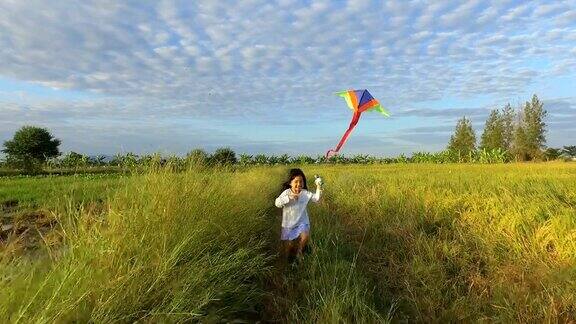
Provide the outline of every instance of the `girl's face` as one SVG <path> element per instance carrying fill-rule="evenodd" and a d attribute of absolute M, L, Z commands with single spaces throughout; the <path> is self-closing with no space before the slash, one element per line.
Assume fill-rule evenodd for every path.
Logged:
<path fill-rule="evenodd" d="M 291 180 L 290 184 L 292 192 L 298 194 L 300 193 L 304 184 L 303 178 L 301 176 L 297 176 Z"/>

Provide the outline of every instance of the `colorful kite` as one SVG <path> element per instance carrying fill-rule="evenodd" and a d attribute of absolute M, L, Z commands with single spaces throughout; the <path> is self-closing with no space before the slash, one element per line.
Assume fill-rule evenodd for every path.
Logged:
<path fill-rule="evenodd" d="M 348 129 L 343 136 L 335 149 L 330 149 L 326 154 L 326 158 L 329 158 L 337 154 L 358 122 L 362 112 L 367 111 L 376 111 L 389 118 L 389 113 L 383 108 L 377 100 L 373 98 L 371 94 L 365 89 L 361 90 L 351 90 L 339 92 L 337 94 L 345 99 L 349 108 L 353 110 L 353 117 Z"/>

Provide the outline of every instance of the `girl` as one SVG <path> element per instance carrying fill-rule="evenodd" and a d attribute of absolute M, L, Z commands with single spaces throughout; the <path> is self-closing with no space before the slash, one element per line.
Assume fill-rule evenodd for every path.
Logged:
<path fill-rule="evenodd" d="M 298 169 L 291 169 L 289 172 L 289 178 L 287 182 L 283 184 L 283 191 L 275 201 L 276 207 L 283 209 L 282 214 L 282 225 L 281 240 L 286 241 L 286 254 L 289 256 L 295 244 L 297 249 L 296 257 L 301 258 L 303 250 L 308 242 L 310 234 L 310 224 L 307 209 L 307 205 L 310 200 L 316 203 L 320 200 L 322 182 L 320 178 L 316 178 L 316 192 L 313 194 L 307 190 L 306 178 L 302 170 Z"/>

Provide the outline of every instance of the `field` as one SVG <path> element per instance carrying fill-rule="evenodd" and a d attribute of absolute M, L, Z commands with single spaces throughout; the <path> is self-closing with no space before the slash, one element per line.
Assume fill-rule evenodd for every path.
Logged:
<path fill-rule="evenodd" d="M 0 250 L 0 319 L 4 322 L 160 322 L 199 321 L 208 323 L 229 322 L 449 322 L 457 321 L 536 322 L 567 322 L 576 320 L 576 164 L 568 163 L 465 165 L 403 164 L 356 166 L 302 166 L 312 188 L 313 173 L 321 174 L 327 183 L 321 203 L 309 205 L 312 228 L 312 250 L 300 264 L 288 265 L 279 255 L 280 210 L 272 206 L 288 167 L 256 167 L 237 171 L 195 168 L 180 174 L 161 169 L 138 175 L 102 175 L 17 178 L 0 178 L 0 211 L 4 225 L 10 223 L 12 228 L 1 233 Z"/>

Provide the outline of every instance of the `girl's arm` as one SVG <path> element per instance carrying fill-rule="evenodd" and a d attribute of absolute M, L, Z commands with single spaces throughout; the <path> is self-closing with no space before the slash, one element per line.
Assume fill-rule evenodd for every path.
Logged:
<path fill-rule="evenodd" d="M 316 188 L 316 190 L 314 194 L 311 194 L 310 200 L 316 203 L 320 200 L 322 190 L 320 185 L 317 185 Z"/>
<path fill-rule="evenodd" d="M 289 196 L 283 192 L 282 192 L 278 198 L 276 198 L 275 202 L 275 206 L 279 208 L 282 208 L 290 202 Z"/>

